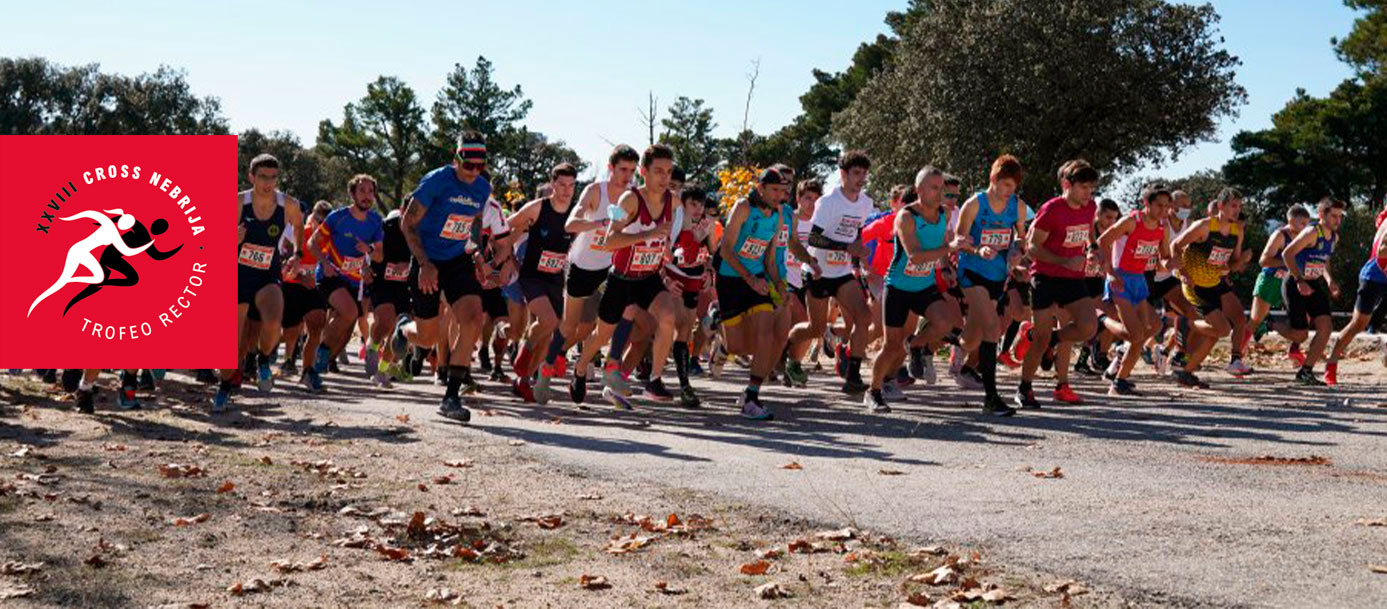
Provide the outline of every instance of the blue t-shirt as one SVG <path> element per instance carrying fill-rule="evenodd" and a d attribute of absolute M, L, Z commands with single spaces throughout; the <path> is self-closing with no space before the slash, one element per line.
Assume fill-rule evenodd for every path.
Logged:
<path fill-rule="evenodd" d="M 452 165 L 445 165 L 426 174 L 411 196 L 427 209 L 418 227 L 421 242 L 430 261 L 437 262 L 452 260 L 468 251 L 473 231 L 473 222 L 483 220 L 483 213 L 492 190 L 488 181 L 480 176 L 470 184 L 460 182 Z"/>
<path fill-rule="evenodd" d="M 384 241 L 383 219 L 375 209 L 369 209 L 364 220 L 357 220 L 352 214 L 350 208 L 345 207 L 330 212 L 317 230 L 330 239 L 327 248 L 333 263 L 344 273 L 340 274 L 355 288 L 362 278 L 362 271 L 369 263 L 369 256 L 359 252 L 356 245 L 358 240 L 371 245 Z M 317 280 L 321 282 L 324 278 L 324 265 L 320 264 L 317 271 Z"/>

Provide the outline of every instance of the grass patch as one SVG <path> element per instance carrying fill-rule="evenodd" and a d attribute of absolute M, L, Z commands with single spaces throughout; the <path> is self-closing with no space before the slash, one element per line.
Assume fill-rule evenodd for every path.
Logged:
<path fill-rule="evenodd" d="M 884 551 L 853 563 L 843 569 L 845 575 L 855 577 L 879 576 L 894 577 L 916 573 L 922 570 L 929 570 L 930 562 L 912 557 L 902 551 Z"/>
<path fill-rule="evenodd" d="M 0 514 L 10 513 L 16 511 L 19 507 L 21 502 L 17 497 L 0 496 Z"/>

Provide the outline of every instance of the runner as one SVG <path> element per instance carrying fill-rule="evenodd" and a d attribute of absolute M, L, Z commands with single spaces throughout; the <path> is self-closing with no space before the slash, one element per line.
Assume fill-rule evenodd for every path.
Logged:
<path fill-rule="evenodd" d="M 1324 382 L 1331 386 L 1337 386 L 1337 364 L 1356 336 L 1370 325 L 1374 318 L 1374 309 L 1380 314 L 1387 310 L 1387 220 L 1387 211 L 1383 216 L 1379 216 L 1376 232 L 1368 258 L 1359 273 L 1359 285 L 1356 295 L 1353 315 L 1348 325 L 1342 330 L 1326 364 Z M 1381 343 L 1383 365 L 1387 367 L 1387 339 Z"/>
<path fill-rule="evenodd" d="M 1107 278 L 1103 299 L 1116 310 L 1116 320 L 1110 315 L 1100 315 L 1098 322 L 1117 338 L 1125 341 L 1125 346 L 1107 369 L 1111 374 L 1109 395 L 1139 395 L 1129 377 L 1140 356 L 1139 347 L 1159 329 L 1160 320 L 1149 300 L 1149 287 L 1144 273 L 1163 264 L 1168 269 L 1172 260 L 1169 254 L 1169 243 L 1165 220 L 1171 206 L 1171 192 L 1164 184 L 1148 184 L 1141 194 L 1142 208 L 1129 214 L 1101 234 L 1098 240 L 1104 273 Z"/>
<path fill-rule="evenodd" d="M 711 220 L 704 212 L 709 196 L 705 191 L 696 187 L 684 187 L 680 196 L 683 207 L 683 221 L 674 240 L 672 255 L 665 267 L 666 276 L 678 285 L 683 307 L 676 321 L 675 336 L 672 352 L 680 385 L 680 405 L 685 408 L 698 408 L 702 403 L 689 381 L 692 357 L 690 347 L 693 329 L 698 320 L 699 301 L 705 287 L 710 254 L 714 247 Z M 664 362 L 652 362 L 652 375 L 657 378 L 664 366 Z"/>
<path fill-rule="evenodd" d="M 1091 376 L 1101 376 L 1111 363 L 1108 357 L 1108 351 L 1114 337 L 1101 321 L 1104 316 L 1113 317 L 1118 313 L 1112 304 L 1104 300 L 1105 288 L 1107 282 L 1101 260 L 1092 260 L 1085 263 L 1085 281 L 1089 295 L 1097 308 L 1095 312 L 1098 317 L 1097 335 L 1080 346 L 1073 369 L 1077 372 Z M 1122 216 L 1119 205 L 1114 200 L 1105 198 L 1099 202 L 1093 228 L 1095 245 L 1097 237 L 1116 224 Z"/>
<path fill-rule="evenodd" d="M 564 228 L 575 235 L 569 250 L 563 313 L 558 334 L 551 339 L 543 368 L 534 388 L 536 401 L 541 404 L 548 403 L 551 378 L 564 376 L 566 366 L 564 354 L 591 334 L 596 322 L 602 291 L 612 264 L 612 253 L 606 243 L 610 224 L 610 209 L 628 189 L 640 160 L 640 154 L 628 145 L 617 145 L 608 158 L 608 180 L 594 183 L 586 188 Z M 586 395 L 586 370 L 575 369 L 569 392 L 573 403 L 583 403 Z"/>
<path fill-rule="evenodd" d="M 519 274 L 519 285 L 533 320 L 529 325 L 513 366 L 516 375 L 512 390 L 526 402 L 535 402 L 535 396 L 530 381 L 538 355 L 546 353 L 564 312 L 563 273 L 568 264 L 568 255 L 575 235 L 565 228 L 571 213 L 578 170 L 570 163 L 561 163 L 550 171 L 551 195 L 526 204 L 507 220 L 513 235 L 528 235 Z"/>
<path fill-rule="evenodd" d="M 1015 192 L 1026 176 L 1020 161 L 1011 155 L 1003 155 L 994 160 L 989 175 L 989 187 L 971 197 L 960 209 L 958 221 L 954 231 L 953 246 L 958 252 L 958 282 L 968 311 L 961 338 L 961 348 L 964 353 L 978 352 L 978 370 L 965 366 L 953 378 L 964 389 L 983 388 L 986 397 L 984 407 L 1003 415 L 1005 405 L 999 396 L 995 382 L 997 346 L 1001 331 L 997 302 L 1003 297 L 1009 271 L 1020 251 L 1011 251 L 1011 244 L 1026 231 L 1027 208 Z"/>
<path fill-rule="evenodd" d="M 382 259 L 372 265 L 372 280 L 369 286 L 373 308 L 368 348 L 368 354 L 372 351 L 376 352 L 379 362 L 373 374 L 374 383 L 383 388 L 389 388 L 392 380 L 413 381 L 412 371 L 405 368 L 400 361 L 404 354 L 396 354 L 387 349 L 387 343 L 399 315 L 413 314 L 411 291 L 417 285 L 418 269 L 413 263 L 408 243 L 402 229 L 403 214 L 399 208 L 389 212 L 382 223 L 383 238 Z"/>
<path fill-rule="evenodd" d="M 1071 404 L 1084 403 L 1067 382 L 1072 344 L 1084 342 L 1094 336 L 1097 326 L 1094 304 L 1085 281 L 1085 265 L 1097 259 L 1097 246 L 1094 241 L 1093 226 L 1097 205 L 1091 196 L 1100 178 L 1098 171 L 1082 159 L 1064 163 L 1058 173 L 1063 194 L 1042 205 L 1030 229 L 1028 248 L 1032 259 L 1032 307 L 1033 321 L 1031 338 L 1036 347 L 1027 350 L 1015 399 L 1021 407 L 1040 408 L 1032 387 L 1032 380 L 1048 345 L 1053 348 L 1056 380 L 1055 400 Z M 1069 316 L 1057 330 L 1061 310 Z"/>
<path fill-rule="evenodd" d="M 1187 343 L 1187 362 L 1171 372 L 1177 383 L 1184 387 L 1203 388 L 1209 387 L 1194 374 L 1217 341 L 1233 331 L 1234 319 L 1243 317 L 1243 306 L 1224 279 L 1229 273 L 1239 271 L 1251 258 L 1242 251 L 1243 233 L 1236 221 L 1241 210 L 1242 196 L 1237 190 L 1225 186 L 1216 199 L 1216 214 L 1193 223 L 1177 236 L 1172 245 L 1172 255 L 1181 257 L 1180 274 L 1185 298 L 1196 308 L 1198 316 L 1190 320 L 1191 328 Z M 1241 359 L 1235 350 L 1234 358 Z"/>
<path fill-rule="evenodd" d="M 1282 287 L 1290 331 L 1286 339 L 1302 343 L 1308 336 L 1308 330 L 1312 325 L 1316 333 L 1305 351 L 1305 360 L 1296 375 L 1296 381 L 1304 385 L 1322 386 L 1328 383 L 1314 377 L 1314 366 L 1323 355 L 1333 330 L 1331 314 L 1333 310 L 1331 298 L 1338 298 L 1339 288 L 1330 270 L 1330 261 L 1339 237 L 1339 230 L 1346 207 L 1345 201 L 1326 197 L 1318 205 L 1318 219 L 1300 231 L 1294 240 L 1285 247 L 1281 257 L 1288 273 Z M 1331 379 L 1337 384 L 1337 357 Z"/>
<path fill-rule="evenodd" d="M 296 270 L 302 238 L 303 216 L 299 202 L 277 189 L 281 171 L 279 161 L 271 155 L 262 153 L 251 160 L 248 171 L 253 185 L 252 189 L 238 193 L 239 212 L 238 241 L 238 328 L 241 335 L 238 362 L 251 352 L 256 362 L 259 390 L 267 393 L 273 388 L 273 377 L 269 359 L 280 339 L 284 303 L 281 285 L 283 266 L 287 263 L 290 274 Z M 215 413 L 224 411 L 232 391 L 232 379 L 237 370 L 222 370 L 221 382 L 211 410 Z M 258 344 L 252 349 L 250 332 L 246 328 L 252 309 L 259 314 Z"/>
<path fill-rule="evenodd" d="M 759 389 L 772 370 L 784 344 L 773 336 L 775 319 L 772 291 L 785 288 L 775 262 L 775 241 L 783 224 L 781 203 L 788 198 L 788 185 L 781 174 L 772 168 L 762 172 L 754 189 L 732 207 L 726 228 L 727 238 L 720 244 L 720 261 L 717 278 L 717 289 L 724 343 L 729 354 L 752 356 L 749 383 L 736 401 L 743 417 L 753 420 L 769 420 L 775 417 L 759 400 Z"/>
<path fill-rule="evenodd" d="M 643 187 L 633 187 L 623 194 L 612 211 L 613 218 L 607 232 L 605 247 L 612 251 L 611 272 L 607 279 L 608 285 L 599 302 L 597 328 L 584 343 L 580 358 L 575 367 L 575 382 L 582 377 L 601 346 L 611 343 L 608 359 L 619 363 L 623 350 L 620 341 L 612 340 L 617 324 L 621 322 L 629 306 L 654 313 L 657 319 L 672 319 L 678 304 L 668 292 L 659 272 L 670 237 L 674 210 L 673 196 L 668 190 L 668 182 L 673 165 L 673 150 L 662 144 L 654 144 L 641 157 L 641 174 L 644 179 Z M 629 388 L 619 366 L 609 366 L 603 373 L 604 389 L 602 395 L 620 409 L 630 409 Z M 672 345 L 672 340 L 654 344 L 654 360 L 667 358 Z"/>
<path fill-rule="evenodd" d="M 348 181 L 348 192 L 352 205 L 331 211 L 308 240 L 308 249 L 313 252 L 319 263 L 315 278 L 319 292 L 331 308 L 323 340 L 316 350 L 315 372 L 320 375 L 328 369 L 328 364 L 345 349 L 358 319 L 364 312 L 362 300 L 365 292 L 364 280 L 370 265 L 383 262 L 383 221 L 376 209 L 376 180 L 368 174 L 357 174 Z M 378 351 L 367 349 L 365 364 L 368 378 L 373 378 L 378 368 Z"/>
<path fill-rule="evenodd" d="M 317 258 L 311 249 L 305 248 L 301 253 L 299 264 L 293 270 L 285 266 L 282 287 L 285 305 L 282 323 L 286 356 L 280 370 L 280 376 L 288 377 L 295 369 L 294 362 L 297 357 L 300 336 L 304 338 L 302 350 L 303 368 L 298 380 L 311 392 L 321 392 L 323 388 L 321 377 L 316 368 L 317 352 L 327 325 L 327 303 L 323 295 L 317 288 Z M 319 200 L 313 207 L 305 224 L 305 235 L 313 235 L 332 210 L 331 203 Z"/>
<path fill-rule="evenodd" d="M 443 416 L 464 422 L 470 421 L 470 410 L 463 407 L 460 393 L 474 394 L 479 388 L 471 376 L 470 364 L 480 331 L 482 312 L 480 277 L 495 277 L 495 267 L 480 257 L 481 237 L 489 235 L 506 249 L 509 245 L 504 238 L 508 230 L 496 207 L 488 205 L 492 186 L 481 174 L 486 166 L 486 143 L 480 133 L 466 130 L 459 138 L 452 163 L 431 171 L 422 178 L 405 208 L 402 230 L 419 270 L 417 290 L 411 294 L 417 318 L 400 314 L 392 338 L 392 352 L 401 354 L 410 343 L 427 349 L 449 338 L 448 330 L 439 328 L 440 295 L 446 301 L 459 332 L 446 358 L 441 353 L 436 366 L 448 370 L 445 394 L 438 412 Z"/>
<path fill-rule="evenodd" d="M 807 288 L 803 268 L 812 257 L 805 252 L 786 251 L 786 282 L 790 292 L 790 317 L 795 326 L 809 321 L 806 302 Z M 812 218 L 817 200 L 823 195 L 823 184 L 813 179 L 800 181 L 795 195 L 796 211 L 787 218 L 797 241 L 802 245 L 806 243 L 812 227 Z M 798 387 L 806 387 L 808 376 L 802 363 L 811 345 L 811 339 L 798 341 L 790 340 L 787 346 L 786 381 Z"/>
<path fill-rule="evenodd" d="M 853 397 L 861 395 L 869 387 L 861 378 L 861 364 L 866 351 L 870 311 L 862 285 L 853 275 L 852 258 L 863 258 L 867 253 L 861 242 L 862 223 L 874 208 L 873 200 L 863 191 L 872 162 L 864 151 L 856 150 L 844 152 L 839 161 L 840 184 L 815 204 L 808 241 L 808 253 L 814 257 L 812 273 L 808 281 L 808 321 L 795 325 L 789 338 L 793 342 L 805 341 L 822 336 L 829 325 L 829 309 L 830 299 L 836 302 L 850 333 L 850 344 L 842 392 Z"/>
<path fill-rule="evenodd" d="M 884 344 L 873 365 L 870 394 L 864 399 L 864 406 L 874 413 L 890 412 L 885 392 L 887 377 L 894 374 L 905 359 L 908 335 L 907 328 L 915 328 L 916 316 L 930 319 L 924 341 L 929 348 L 937 347 L 936 342 L 963 322 L 945 299 L 936 278 L 937 268 L 947 260 L 952 251 L 946 239 L 947 216 L 941 207 L 945 173 L 929 165 L 918 173 L 915 182 L 916 201 L 905 206 L 895 216 L 893 253 L 886 275 L 883 312 Z M 989 393 L 983 407 L 985 413 L 1003 416 L 1014 414 L 995 393 Z M 896 388 L 898 399 L 906 397 Z"/>
<path fill-rule="evenodd" d="M 1287 224 L 1270 235 L 1259 259 L 1262 269 L 1256 280 L 1251 308 L 1251 319 L 1249 325 L 1253 330 L 1247 333 L 1244 340 L 1244 353 L 1248 344 L 1258 341 L 1270 325 L 1267 319 L 1272 309 L 1283 309 L 1282 285 L 1287 272 L 1282 256 L 1284 249 L 1310 222 L 1310 212 L 1305 206 L 1298 204 L 1290 207 L 1287 212 Z M 1299 344 L 1292 342 L 1290 358 L 1299 366 L 1304 364 L 1304 356 L 1300 353 Z M 1277 324 L 1276 330 L 1284 339 L 1290 330 L 1285 324 Z"/>

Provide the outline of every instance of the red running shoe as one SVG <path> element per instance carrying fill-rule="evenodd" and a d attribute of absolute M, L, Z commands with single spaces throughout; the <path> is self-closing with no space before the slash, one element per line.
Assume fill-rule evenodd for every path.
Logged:
<path fill-rule="evenodd" d="M 1286 356 L 1295 363 L 1297 367 L 1303 366 L 1306 358 L 1304 354 L 1300 349 L 1299 344 L 1295 343 L 1292 343 L 1289 348 Z"/>
<path fill-rule="evenodd" d="M 1014 361 L 1020 361 L 1024 360 L 1031 346 L 1032 342 L 1029 333 L 1033 326 L 1032 321 L 1023 321 L 1019 327 L 1013 348 L 1014 354 Z"/>
<path fill-rule="evenodd" d="M 532 403 L 536 402 L 533 390 L 528 380 L 517 377 L 512 383 L 512 390 L 514 394 L 522 399 L 526 403 Z"/>
<path fill-rule="evenodd" d="M 1332 387 L 1337 385 L 1337 362 L 1327 362 L 1325 366 L 1325 370 L 1323 379 L 1325 384 Z"/>
<path fill-rule="evenodd" d="M 997 357 L 998 361 L 1007 367 L 1013 369 L 1020 368 L 1022 364 L 1016 359 L 1014 359 L 1010 351 L 1004 351 Z"/>
<path fill-rule="evenodd" d="M 567 375 L 567 365 L 566 358 L 561 355 L 555 361 L 552 368 L 552 376 L 561 378 Z"/>
<path fill-rule="evenodd" d="M 1082 399 L 1074 392 L 1068 383 L 1057 385 L 1053 395 L 1056 400 L 1067 404 L 1080 405 L 1084 403 Z"/>

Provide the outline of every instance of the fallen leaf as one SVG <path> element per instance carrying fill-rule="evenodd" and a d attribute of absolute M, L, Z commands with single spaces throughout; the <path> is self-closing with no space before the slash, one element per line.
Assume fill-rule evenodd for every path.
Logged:
<path fill-rule="evenodd" d="M 819 544 L 813 543 L 802 539 L 792 541 L 788 545 L 788 551 L 792 553 L 802 553 L 807 554 L 812 553 L 827 552 L 828 548 L 824 547 Z"/>
<path fill-rule="evenodd" d="M 689 590 L 682 588 L 676 588 L 670 587 L 668 583 L 664 581 L 657 581 L 654 585 L 654 589 L 661 594 L 670 595 L 681 595 L 687 593 Z"/>
<path fill-rule="evenodd" d="M 35 591 L 32 587 L 22 586 L 12 586 L 0 587 L 0 600 L 15 598 L 27 597 L 33 595 Z"/>
<path fill-rule="evenodd" d="M 116 452 L 121 451 L 126 451 L 127 447 L 123 444 L 113 444 L 107 443 L 102 445 L 103 450 L 108 451 Z"/>
<path fill-rule="evenodd" d="M 1014 598 L 1006 589 L 1000 587 L 983 592 L 980 598 L 985 601 L 996 603 L 1001 603 Z"/>
<path fill-rule="evenodd" d="M 197 465 L 170 463 L 157 466 L 159 471 L 165 478 L 179 478 L 202 477 L 206 475 L 205 470 Z"/>
<path fill-rule="evenodd" d="M 28 456 L 32 453 L 32 447 L 28 446 L 24 446 L 14 452 L 9 454 L 10 457 L 17 458 L 24 458 Z M 34 456 L 38 457 L 37 455 Z"/>
<path fill-rule="evenodd" d="M 618 554 L 622 554 L 632 552 L 645 546 L 657 538 L 653 536 L 637 536 L 634 532 L 628 536 L 618 537 L 610 541 L 606 549 L 607 553 Z"/>
<path fill-rule="evenodd" d="M 270 456 L 262 456 L 259 460 L 260 463 L 264 465 L 273 465 L 273 461 Z"/>
<path fill-rule="evenodd" d="M 99 554 L 95 554 L 83 561 L 85 564 L 94 568 L 102 568 L 108 564 L 106 560 Z"/>
<path fill-rule="evenodd" d="M 785 465 L 781 466 L 782 469 L 791 470 L 801 470 L 804 468 L 797 462 L 793 462 L 793 461 Z"/>
<path fill-rule="evenodd" d="M 773 564 L 768 561 L 759 559 L 753 562 L 742 564 L 739 569 L 741 574 L 746 575 L 764 575 L 768 573 Z"/>
<path fill-rule="evenodd" d="M 544 515 L 536 515 L 523 517 L 518 520 L 522 521 L 535 522 L 542 529 L 554 529 L 563 526 L 564 522 L 561 514 L 546 514 Z"/>
<path fill-rule="evenodd" d="M 450 484 L 453 479 L 451 476 L 440 476 L 434 478 L 433 481 L 435 484 L 442 485 Z"/>
<path fill-rule="evenodd" d="M 772 582 L 756 587 L 755 592 L 759 599 L 770 599 L 789 598 L 793 596 L 789 591 L 785 589 L 777 582 Z"/>
<path fill-rule="evenodd" d="M 784 551 L 776 548 L 771 548 L 761 553 L 760 558 L 767 560 L 772 560 L 780 558 L 784 555 Z"/>
<path fill-rule="evenodd" d="M 877 472 L 881 475 L 894 476 L 904 475 L 906 473 L 903 471 L 891 469 L 882 469 Z"/>
<path fill-rule="evenodd" d="M 1357 525 L 1372 527 L 1387 527 L 1387 518 L 1380 518 L 1378 519 L 1360 519 L 1356 521 Z"/>
<path fill-rule="evenodd" d="M 1079 582 L 1072 579 L 1070 579 L 1046 585 L 1043 588 L 1046 593 L 1060 593 L 1072 596 L 1082 595 L 1087 593 L 1088 589 Z"/>
<path fill-rule="evenodd" d="M 321 555 L 316 559 L 308 563 L 300 562 L 295 562 L 287 560 L 280 560 L 271 562 L 270 567 L 277 572 L 283 574 L 305 571 L 320 570 L 326 567 L 327 560 L 326 555 Z"/>
<path fill-rule="evenodd" d="M 927 573 L 922 573 L 911 576 L 908 581 L 930 584 L 928 585 L 942 585 L 952 583 L 958 581 L 959 577 L 959 573 L 951 565 L 946 565 L 938 567 L 934 570 Z"/>
<path fill-rule="evenodd" d="M 582 500 L 600 500 L 604 498 L 601 494 L 591 493 L 578 496 L 577 499 Z"/>
<path fill-rule="evenodd" d="M 170 523 L 174 526 L 188 526 L 197 523 L 201 523 L 210 519 L 210 514 L 206 513 L 202 513 L 191 517 L 182 517 L 176 518 Z"/>
<path fill-rule="evenodd" d="M 5 575 L 23 575 L 40 571 L 45 563 L 41 562 L 33 563 L 7 562 L 0 565 L 0 574 Z"/>
<path fill-rule="evenodd" d="M 854 528 L 849 527 L 840 530 L 826 531 L 816 534 L 817 538 L 833 541 L 844 541 L 856 538 L 858 536 Z"/>
<path fill-rule="evenodd" d="M 451 460 L 443 462 L 445 466 L 455 468 L 469 468 L 473 466 L 473 462 L 469 459 L 462 459 L 460 460 Z"/>
<path fill-rule="evenodd" d="M 417 486 L 418 490 L 422 492 L 428 492 L 429 489 L 428 489 L 427 485 L 423 484 L 424 483 L 419 483 Z"/>
<path fill-rule="evenodd" d="M 42 514 L 35 517 L 34 520 L 37 522 L 47 522 L 55 520 L 55 515 L 51 514 Z"/>
<path fill-rule="evenodd" d="M 409 550 L 402 548 L 395 548 L 382 545 L 377 545 L 375 550 L 388 560 L 395 561 L 404 561 L 409 560 L 410 556 Z"/>
<path fill-rule="evenodd" d="M 1387 565 L 1383 565 L 1369 564 L 1369 568 L 1371 572 L 1376 573 L 1383 574 L 1387 574 Z"/>
<path fill-rule="evenodd" d="M 229 493 L 235 489 L 235 483 L 228 481 L 226 481 L 216 489 L 216 493 Z"/>
<path fill-rule="evenodd" d="M 580 577 L 579 583 L 580 587 L 587 590 L 597 590 L 609 588 L 610 586 L 607 579 L 603 576 L 596 576 L 584 574 Z"/>
<path fill-rule="evenodd" d="M 456 590 L 449 588 L 440 588 L 438 589 L 431 589 L 425 594 L 424 601 L 431 603 L 443 603 L 453 601 L 461 601 L 461 593 Z M 455 605 L 460 603 L 454 602 Z"/>
<path fill-rule="evenodd" d="M 395 419 L 401 423 L 405 423 L 405 424 L 409 423 L 410 419 L 409 414 L 400 414 L 396 415 Z"/>
<path fill-rule="evenodd" d="M 1058 479 L 1064 477 L 1061 468 L 1058 466 L 1049 471 L 1031 471 L 1032 475 L 1038 478 L 1051 479 Z"/>

